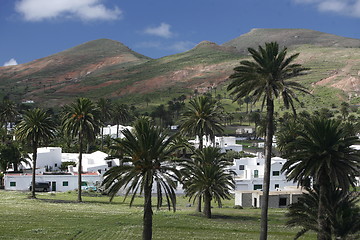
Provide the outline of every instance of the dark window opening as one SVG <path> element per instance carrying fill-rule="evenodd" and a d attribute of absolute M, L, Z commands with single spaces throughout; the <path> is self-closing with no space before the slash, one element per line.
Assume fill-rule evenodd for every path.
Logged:
<path fill-rule="evenodd" d="M 279 206 L 287 206 L 287 198 L 284 198 L 280 197 L 279 200 Z"/>

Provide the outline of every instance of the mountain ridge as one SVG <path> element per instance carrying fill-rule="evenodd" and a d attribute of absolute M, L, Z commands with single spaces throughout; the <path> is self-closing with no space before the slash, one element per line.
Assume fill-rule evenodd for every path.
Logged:
<path fill-rule="evenodd" d="M 13 99 L 20 101 L 29 99 L 52 106 L 58 106 L 67 103 L 80 96 L 95 98 L 105 97 L 124 100 L 130 103 L 143 102 L 146 95 L 156 98 L 163 98 L 171 92 L 178 94 L 192 95 L 194 91 L 205 92 L 227 83 L 228 77 L 243 58 L 248 58 L 247 47 L 256 47 L 266 41 L 277 41 L 282 45 L 286 45 L 290 51 L 300 52 L 299 61 L 306 66 L 312 68 L 312 79 L 306 76 L 304 80 L 310 88 L 340 89 L 339 99 L 345 99 L 347 95 L 356 95 L 360 91 L 353 87 L 360 81 L 360 39 L 351 39 L 307 29 L 254 29 L 249 32 L 220 45 L 210 41 L 203 41 L 188 51 L 156 59 L 152 59 L 134 51 L 120 42 L 109 39 L 99 39 L 87 42 L 58 53 L 26 63 L 14 66 L 0 67 L 0 97 L 9 96 Z"/>

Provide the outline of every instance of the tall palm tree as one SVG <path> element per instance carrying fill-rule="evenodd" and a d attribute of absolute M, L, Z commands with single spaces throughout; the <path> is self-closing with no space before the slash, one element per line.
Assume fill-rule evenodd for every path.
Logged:
<path fill-rule="evenodd" d="M 307 69 L 298 64 L 292 62 L 298 57 L 299 53 L 287 57 L 287 48 L 280 50 L 277 42 L 270 43 L 265 43 L 265 48 L 259 45 L 258 50 L 247 48 L 254 61 L 245 60 L 240 62 L 240 66 L 234 68 L 235 73 L 230 76 L 231 82 L 227 89 L 235 96 L 234 101 L 247 96 L 251 97 L 253 103 L 262 100 L 262 106 L 266 105 L 266 117 L 267 121 L 265 147 L 265 159 L 263 190 L 264 190 L 262 205 L 261 222 L 261 230 L 260 239 L 264 240 L 267 239 L 268 206 L 269 194 L 271 164 L 272 144 L 272 140 L 274 133 L 274 99 L 281 97 L 286 108 L 291 107 L 295 114 L 294 100 L 299 101 L 293 90 L 307 93 L 306 89 L 300 84 L 294 81 L 290 81 L 291 78 L 304 74 Z"/>
<path fill-rule="evenodd" d="M 52 139 L 55 135 L 55 125 L 50 116 L 44 111 L 38 108 L 37 108 L 26 111 L 24 115 L 22 120 L 17 126 L 15 130 L 15 135 L 18 140 L 23 140 L 28 142 L 32 148 L 33 155 L 32 178 L 32 185 L 31 189 L 33 198 L 36 198 L 35 191 L 35 178 L 37 155 L 37 149 L 42 143 L 47 142 Z"/>
<path fill-rule="evenodd" d="M 101 128 L 101 151 L 103 151 L 103 147 L 104 139 L 103 132 L 106 121 L 109 121 L 111 117 L 112 109 L 112 105 L 110 100 L 109 99 L 101 98 L 97 101 L 97 107 L 99 108 L 101 123 L 102 123 Z"/>
<path fill-rule="evenodd" d="M 180 129 L 181 133 L 186 134 L 194 135 L 198 137 L 199 141 L 199 149 L 201 150 L 203 147 L 203 136 L 209 136 L 214 143 L 215 135 L 223 132 L 223 126 L 221 122 L 221 112 L 222 108 L 219 103 L 219 102 L 215 100 L 208 96 L 199 96 L 194 98 L 189 101 L 190 106 L 186 110 L 181 117 L 180 122 Z M 198 197 L 198 212 L 201 212 L 201 194 Z"/>
<path fill-rule="evenodd" d="M 119 138 L 119 126 L 122 122 L 123 125 L 130 117 L 129 109 L 128 105 L 124 104 L 116 103 L 113 105 L 112 114 L 112 118 L 115 123 L 117 126 L 116 138 Z"/>
<path fill-rule="evenodd" d="M 176 183 L 179 177 L 178 171 L 172 160 L 172 155 L 176 149 L 172 143 L 173 137 L 168 138 L 164 131 L 154 126 L 148 118 L 142 117 L 135 122 L 133 131 L 126 129 L 122 131 L 125 139 L 117 140 L 118 147 L 123 153 L 122 164 L 112 168 L 105 173 L 103 184 L 108 191 L 112 199 L 120 189 L 126 189 L 125 197 L 132 193 L 130 204 L 131 206 L 137 193 L 144 194 L 143 236 L 144 240 L 152 239 L 152 206 L 151 193 L 154 184 L 157 189 L 157 207 L 161 207 L 163 192 L 165 195 L 169 211 L 172 207 L 175 212 L 176 202 L 176 197 L 175 193 Z"/>
<path fill-rule="evenodd" d="M 187 196 L 195 199 L 202 195 L 204 199 L 204 213 L 207 218 L 211 218 L 211 201 L 214 199 L 221 207 L 221 199 L 231 199 L 230 191 L 234 188 L 233 172 L 228 171 L 228 167 L 232 165 L 232 161 L 230 161 L 225 158 L 223 153 L 220 153 L 220 148 L 210 147 L 206 147 L 201 150 L 197 149 L 193 158 L 194 159 L 185 159 L 181 165 L 185 192 Z"/>
<path fill-rule="evenodd" d="M 62 124 L 63 132 L 70 137 L 78 140 L 79 151 L 78 172 L 78 202 L 82 201 L 81 195 L 82 175 L 82 158 L 84 143 L 87 142 L 91 142 L 95 140 L 96 136 L 99 132 L 101 124 L 99 111 L 95 104 L 89 99 L 85 98 L 78 98 L 76 101 L 68 105 L 64 106 L 64 114 Z"/>
<path fill-rule="evenodd" d="M 318 239 L 330 239 L 327 233 L 327 227 L 325 210 L 326 195 L 329 188 L 339 187 L 345 191 L 349 190 L 350 186 L 355 184 L 356 180 L 355 178 L 360 168 L 360 152 L 350 147 L 359 143 L 359 139 L 355 136 L 349 136 L 346 130 L 342 126 L 340 121 L 316 116 L 304 122 L 304 126 L 301 131 L 297 132 L 297 138 L 287 145 L 286 149 L 288 161 L 283 166 L 282 171 L 286 173 L 288 180 L 292 180 L 300 185 L 304 185 L 309 178 L 313 179 L 314 184 L 319 187 L 318 227 L 319 231 L 318 235 Z"/>
<path fill-rule="evenodd" d="M 181 122 L 180 127 L 182 133 L 192 134 L 196 135 L 199 139 L 199 149 L 203 149 L 203 136 L 209 136 L 210 140 L 214 141 L 215 135 L 223 132 L 223 127 L 221 121 L 221 107 L 217 101 L 207 96 L 200 96 L 190 100 L 189 103 L 190 105 L 181 117 L 180 122 Z"/>

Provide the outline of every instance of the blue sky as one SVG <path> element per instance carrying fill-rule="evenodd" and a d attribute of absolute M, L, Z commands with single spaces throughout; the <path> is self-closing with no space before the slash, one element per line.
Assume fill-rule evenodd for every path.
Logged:
<path fill-rule="evenodd" d="M 122 42 L 133 50 L 150 57 L 157 58 L 185 51 L 190 49 L 203 40 L 211 41 L 221 44 L 248 32 L 253 28 L 305 28 L 353 38 L 360 38 L 360 0 L 0 0 L 0 66 L 7 64 L 21 64 L 59 52 L 85 42 L 101 38 L 107 38 Z"/>

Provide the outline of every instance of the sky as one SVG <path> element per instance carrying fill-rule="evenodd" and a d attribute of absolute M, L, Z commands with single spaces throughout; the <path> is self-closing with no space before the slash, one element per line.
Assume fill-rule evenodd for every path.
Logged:
<path fill-rule="evenodd" d="M 254 28 L 304 28 L 333 34 L 341 36 L 360 39 L 360 0 L 0 0 L 0 66 L 21 64 L 56 53 L 89 41 L 104 38 L 115 40 L 120 42 L 137 52 L 152 58 L 158 58 L 188 50 L 205 40 L 222 44 L 250 31 Z"/>

